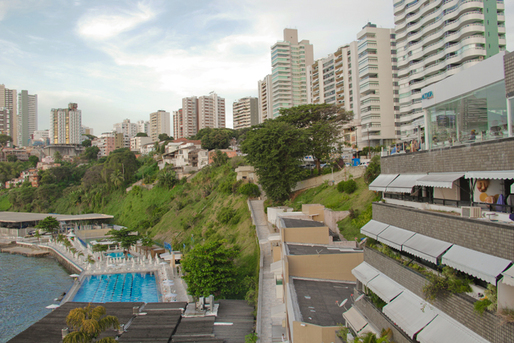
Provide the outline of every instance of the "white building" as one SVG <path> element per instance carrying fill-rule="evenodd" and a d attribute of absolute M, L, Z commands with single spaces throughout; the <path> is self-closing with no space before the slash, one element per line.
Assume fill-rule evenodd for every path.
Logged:
<path fill-rule="evenodd" d="M 149 121 L 139 120 L 141 121 L 137 121 L 137 132 L 136 134 L 140 132 L 145 133 L 149 136 L 150 136 L 150 125 Z"/>
<path fill-rule="evenodd" d="M 225 99 L 220 97 L 216 93 L 212 92 L 206 96 L 200 96 L 198 99 L 198 131 L 199 131 L 205 128 L 226 128 L 225 111 Z"/>
<path fill-rule="evenodd" d="M 395 25 L 398 63 L 400 112 L 396 120 L 396 135 L 403 140 L 415 138 L 424 126 L 421 89 L 452 75 L 504 50 L 506 50 L 504 1 L 434 1 L 428 0 L 416 1 L 394 0 Z"/>
<path fill-rule="evenodd" d="M 271 75 L 269 73 L 263 80 L 258 81 L 258 105 L 259 123 L 263 123 L 266 119 L 273 118 L 272 113 L 272 100 L 273 96 L 272 94 Z"/>
<path fill-rule="evenodd" d="M 0 124 L 0 130 L 2 134 L 9 135 L 13 140 L 13 144 L 16 145 L 18 144 L 18 136 L 17 132 L 18 128 L 17 119 L 17 90 L 8 89 L 2 84 L 0 84 L 0 116 L 2 120 Z"/>
<path fill-rule="evenodd" d="M 38 122 L 37 99 L 37 94 L 33 95 L 28 94 L 28 90 L 23 90 L 19 93 L 18 98 L 18 146 L 29 146 L 33 138 L 33 134 L 37 129 Z"/>
<path fill-rule="evenodd" d="M 133 151 L 141 152 L 142 154 L 142 149 L 145 145 L 153 142 L 151 138 L 152 137 L 133 137 L 131 138 L 130 139 L 130 150 Z"/>
<path fill-rule="evenodd" d="M 68 108 L 62 109 L 51 109 L 50 118 L 50 144 L 79 144 L 82 142 L 81 121 L 81 111 L 76 103 L 69 103 Z"/>
<path fill-rule="evenodd" d="M 45 143 L 46 145 L 49 140 L 50 135 L 49 134 L 49 130 L 35 130 L 33 134 L 33 141 L 40 141 Z"/>
<path fill-rule="evenodd" d="M 150 136 L 153 142 L 158 141 L 158 136 L 161 134 L 166 134 L 169 136 L 171 135 L 170 122 L 170 113 L 163 110 L 159 110 L 150 114 L 150 132 L 149 136 Z"/>
<path fill-rule="evenodd" d="M 132 123 L 131 124 L 130 119 L 125 119 L 120 123 L 116 123 L 113 125 L 113 129 L 118 133 L 122 133 L 128 136 L 129 137 L 134 137 L 139 131 L 139 125 L 136 123 Z"/>
<path fill-rule="evenodd" d="M 233 104 L 233 129 L 238 130 L 236 129 L 246 128 L 250 127 L 259 123 L 258 107 L 258 99 L 254 97 L 246 97 L 235 101 Z"/>

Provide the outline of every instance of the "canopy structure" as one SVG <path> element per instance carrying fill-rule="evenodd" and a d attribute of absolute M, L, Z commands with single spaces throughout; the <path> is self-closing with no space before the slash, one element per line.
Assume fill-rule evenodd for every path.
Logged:
<path fill-rule="evenodd" d="M 380 174 L 369 186 L 369 190 L 376 191 L 380 191 L 384 192 L 385 191 L 387 186 L 399 175 L 397 174 Z"/>
<path fill-rule="evenodd" d="M 366 325 L 368 325 L 368 321 L 355 309 L 356 308 L 352 306 L 349 310 L 343 313 L 343 317 L 346 321 L 347 325 L 348 326 L 352 328 L 354 332 L 358 334 L 361 330 L 363 330 Z"/>
<path fill-rule="evenodd" d="M 514 179 L 514 170 L 506 170 L 504 171 L 470 171 L 465 173 L 464 177 L 467 179 Z"/>
<path fill-rule="evenodd" d="M 419 257 L 432 263 L 437 264 L 438 260 L 442 254 L 450 248 L 453 244 L 443 241 L 439 240 L 420 234 L 416 234 L 403 243 L 402 250 L 415 256 Z"/>
<path fill-rule="evenodd" d="M 400 294 L 406 289 L 388 277 L 383 274 L 379 274 L 379 275 L 368 282 L 367 287 L 370 289 L 383 300 L 388 303 Z"/>
<path fill-rule="evenodd" d="M 363 262 L 360 264 L 352 270 L 352 274 L 361 282 L 365 285 L 374 278 L 380 274 L 378 270 L 374 268 L 366 262 Z"/>
<path fill-rule="evenodd" d="M 422 174 L 401 174 L 389 184 L 386 188 L 386 192 L 411 193 L 412 189 L 415 185 L 417 180 L 427 175 L 426 173 Z"/>
<path fill-rule="evenodd" d="M 379 234 L 377 240 L 391 247 L 401 251 L 402 249 L 402 245 L 416 233 L 411 231 L 406 230 L 393 226 L 389 226 L 383 231 Z"/>
<path fill-rule="evenodd" d="M 464 326 L 450 317 L 441 313 L 429 324 L 418 333 L 417 340 L 422 343 L 453 343 L 457 342 L 476 343 L 487 343 L 488 341 Z"/>
<path fill-rule="evenodd" d="M 481 279 L 496 286 L 497 277 L 507 268 L 513 263 L 509 260 L 483 253 L 457 245 L 453 245 L 442 257 L 441 263 L 452 267 L 456 269 Z"/>
<path fill-rule="evenodd" d="M 360 232 L 363 234 L 376 240 L 377 239 L 379 234 L 385 230 L 389 225 L 375 220 L 370 220 L 369 222 L 362 227 Z"/>
<path fill-rule="evenodd" d="M 501 281 L 503 283 L 514 287 L 514 265 L 502 273 L 503 277 Z"/>
<path fill-rule="evenodd" d="M 434 187 L 445 188 L 453 188 L 453 182 L 464 176 L 464 172 L 459 173 L 430 173 L 426 176 L 422 177 L 415 182 L 415 185 L 422 186 Z"/>
<path fill-rule="evenodd" d="M 383 307 L 383 312 L 405 332 L 412 338 L 421 330 L 426 326 L 438 315 L 439 311 L 416 295 L 409 291 L 405 291 L 388 304 Z M 461 340 L 455 341 L 460 342 Z"/>

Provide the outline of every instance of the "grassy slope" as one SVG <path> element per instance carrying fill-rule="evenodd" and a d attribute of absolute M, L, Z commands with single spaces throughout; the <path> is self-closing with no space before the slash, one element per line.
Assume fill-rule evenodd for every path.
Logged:
<path fill-rule="evenodd" d="M 365 236 L 360 234 L 360 228 L 371 219 L 372 212 L 371 203 L 377 200 L 374 192 L 368 190 L 368 186 L 364 182 L 362 177 L 355 179 L 358 186 L 357 190 L 353 194 L 339 193 L 336 185 L 330 186 L 326 183 L 315 188 L 310 189 L 297 193 L 292 203 L 292 207 L 296 210 L 301 210 L 301 204 L 319 203 L 335 211 L 352 211 L 354 215 L 348 217 L 337 223 L 340 231 L 347 240 L 354 240 L 355 237 L 361 238 Z"/>

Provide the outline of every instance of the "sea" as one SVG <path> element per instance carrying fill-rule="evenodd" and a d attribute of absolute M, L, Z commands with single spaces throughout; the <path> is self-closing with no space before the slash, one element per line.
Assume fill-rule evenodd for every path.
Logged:
<path fill-rule="evenodd" d="M 68 292 L 74 282 L 68 272 L 54 259 L 50 257 L 38 258 L 4 253 L 0 253 L 0 343 L 5 343 L 52 311 L 45 306 L 59 303 L 53 300 L 58 297 L 64 292 Z"/>

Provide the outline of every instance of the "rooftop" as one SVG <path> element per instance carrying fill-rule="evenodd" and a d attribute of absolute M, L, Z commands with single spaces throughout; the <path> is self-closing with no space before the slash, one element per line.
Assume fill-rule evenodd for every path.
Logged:
<path fill-rule="evenodd" d="M 323 227 L 327 226 L 324 223 L 315 221 L 313 220 L 309 220 L 295 219 L 282 217 L 282 219 L 286 228 L 291 228 L 312 227 Z"/>
<path fill-rule="evenodd" d="M 37 213 L 15 212 L 0 212 L 0 223 L 4 222 L 8 223 L 12 223 L 33 222 L 42 220 L 49 216 L 55 217 L 59 221 L 75 221 L 96 220 L 111 219 L 115 217 L 111 215 L 99 214 L 95 213 L 76 215 L 65 215 L 42 213 Z"/>
<path fill-rule="evenodd" d="M 336 326 L 345 322 L 341 314 L 351 307 L 353 302 L 352 296 L 355 284 L 346 282 L 310 280 L 300 279 L 293 278 L 293 285 L 297 295 L 297 300 L 300 310 L 303 322 L 310 323 L 322 326 Z M 339 306 L 345 299 L 348 299 L 345 305 Z"/>
<path fill-rule="evenodd" d="M 323 245 L 315 245 L 295 244 L 287 243 L 288 250 L 290 255 L 313 255 L 328 254 L 332 254 L 351 253 L 356 251 L 350 248 L 344 247 L 339 247 Z"/>

